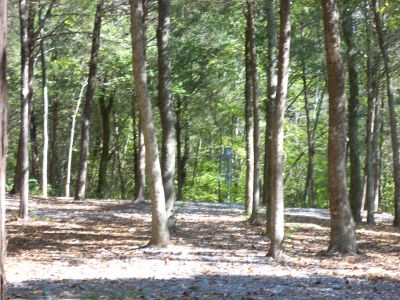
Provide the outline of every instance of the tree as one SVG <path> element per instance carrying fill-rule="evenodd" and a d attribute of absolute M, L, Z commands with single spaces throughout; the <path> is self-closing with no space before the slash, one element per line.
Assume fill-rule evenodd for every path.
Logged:
<path fill-rule="evenodd" d="M 111 113 L 114 105 L 115 91 L 108 97 L 108 101 L 106 105 L 106 95 L 104 90 L 103 93 L 98 99 L 102 124 L 102 141 L 101 156 L 98 176 L 97 198 L 101 199 L 104 195 L 104 189 L 106 186 L 107 170 L 107 166 L 110 159 L 111 158 L 110 151 L 111 126 L 110 121 Z"/>
<path fill-rule="evenodd" d="M 7 0 L 1 0 L 0 3 L 0 299 L 5 299 L 5 295 L 6 283 L 5 274 L 6 244 L 6 231 L 5 227 L 6 215 L 5 199 L 6 185 L 6 160 L 8 144 L 7 135 L 7 117 L 8 109 L 7 86 L 7 62 L 6 58 L 7 36 Z"/>
<path fill-rule="evenodd" d="M 344 16 L 342 24 L 344 40 L 347 46 L 347 58 L 348 78 L 349 84 L 348 117 L 350 160 L 350 183 L 349 198 L 354 220 L 357 224 L 361 222 L 361 213 L 362 191 L 360 163 L 359 134 L 358 126 L 359 120 L 359 87 L 357 65 L 357 49 L 355 41 L 355 35 L 353 29 L 354 25 L 353 16 L 354 7 L 350 4 L 346 9 L 346 15 Z"/>
<path fill-rule="evenodd" d="M 280 0 L 280 26 L 279 43 L 278 66 L 278 79 L 277 90 L 274 113 L 271 147 L 271 166 L 272 170 L 271 185 L 271 228 L 270 235 L 271 243 L 268 255 L 274 258 L 278 258 L 281 253 L 281 248 L 284 236 L 284 228 L 283 173 L 283 127 L 285 107 L 288 86 L 289 70 L 289 61 L 291 33 L 290 13 L 291 7 L 290 0 Z"/>
<path fill-rule="evenodd" d="M 396 114 L 394 92 L 395 90 L 391 62 L 387 49 L 387 45 L 385 41 L 385 37 L 384 26 L 381 18 L 379 2 L 376 0 L 372 0 L 375 23 L 379 46 L 383 60 L 386 79 L 387 94 L 390 118 L 390 127 L 392 148 L 393 166 L 393 178 L 395 189 L 394 200 L 395 214 L 393 226 L 400 227 L 400 169 L 399 146 L 397 127 L 397 116 Z"/>
<path fill-rule="evenodd" d="M 100 47 L 100 37 L 101 27 L 104 5 L 104 0 L 100 0 L 97 5 L 92 39 L 92 46 L 89 66 L 88 85 L 86 92 L 85 103 L 82 119 L 81 134 L 80 155 L 79 168 L 77 181 L 76 183 L 75 200 L 82 200 L 85 198 L 88 162 L 89 153 L 90 121 L 92 108 L 92 104 L 94 95 L 98 60 L 98 55 Z"/>
<path fill-rule="evenodd" d="M 85 78 L 83 83 L 82 84 L 78 98 L 77 104 L 72 116 L 72 120 L 71 125 L 69 141 L 68 155 L 67 162 L 67 171 L 65 189 L 65 197 L 68 198 L 70 197 L 70 190 L 71 176 L 72 158 L 74 141 L 75 131 L 76 122 L 76 118 L 78 114 L 84 90 L 88 83 L 88 79 L 86 78 Z M 53 135 L 53 141 L 55 138 L 53 133 Z M 53 176 L 55 175 L 53 172 Z"/>
<path fill-rule="evenodd" d="M 269 235 L 271 224 L 271 174 L 272 170 L 271 165 L 271 150 L 272 128 L 272 122 L 274 111 L 274 104 L 276 95 L 277 79 L 276 69 L 277 61 L 277 38 L 275 20 L 274 14 L 275 10 L 275 0 L 267 0 L 266 3 L 267 25 L 267 39 L 268 43 L 267 48 L 267 96 L 265 104 L 266 113 L 265 116 L 266 122 L 265 141 L 264 164 L 263 198 L 263 203 L 265 203 L 267 207 L 267 226 L 266 231 Z"/>
<path fill-rule="evenodd" d="M 143 19 L 144 11 L 143 0 L 131 0 L 131 25 L 132 45 L 133 67 L 135 86 L 139 107 L 139 112 L 141 117 L 141 121 L 146 149 L 146 162 L 148 173 L 152 207 L 152 235 L 148 246 L 153 246 L 162 247 L 167 246 L 170 242 L 169 233 L 167 223 L 167 217 L 165 203 L 165 197 L 158 151 L 156 135 L 153 121 L 152 110 L 147 83 L 147 77 L 145 51 L 145 37 L 143 27 Z"/>
<path fill-rule="evenodd" d="M 328 158 L 328 183 L 329 205 L 331 217 L 331 223 L 330 242 L 328 252 L 353 253 L 357 251 L 354 220 L 353 219 L 348 199 L 346 183 L 346 169 L 345 165 L 346 147 L 345 102 L 345 93 L 344 74 L 342 58 L 340 52 L 340 47 L 339 14 L 336 0 L 322 0 L 324 31 L 326 59 L 328 74 L 329 114 Z"/>
<path fill-rule="evenodd" d="M 253 82 L 252 78 L 251 45 L 251 32 L 250 13 L 248 10 L 246 16 L 246 21 L 245 52 L 245 126 L 246 148 L 246 181 L 245 204 L 245 210 L 247 214 L 251 213 L 253 212 L 254 196 L 254 126 L 253 101 Z"/>
<path fill-rule="evenodd" d="M 20 27 L 21 49 L 21 89 L 22 87 L 21 96 L 21 119 L 19 153 L 19 170 L 17 170 L 18 182 L 17 187 L 19 188 L 20 198 L 19 218 L 28 219 L 29 174 L 29 107 L 31 98 L 29 84 L 30 79 L 29 75 L 30 71 L 29 57 L 30 47 L 28 38 L 27 9 L 26 0 L 20 0 L 19 3 Z"/>
<path fill-rule="evenodd" d="M 174 183 L 175 169 L 175 151 L 176 136 L 174 115 L 172 109 L 171 82 L 171 67 L 169 46 L 170 24 L 170 8 L 171 10 L 170 0 L 158 0 L 158 21 L 157 36 L 158 58 L 158 102 L 160 111 L 162 131 L 161 166 L 163 181 L 167 214 L 168 219 L 173 214 L 175 198 L 175 187 Z"/>
<path fill-rule="evenodd" d="M 247 23 L 249 34 L 250 67 L 252 88 L 251 92 L 253 119 L 253 144 L 254 158 L 253 188 L 253 199 L 252 212 L 250 218 L 250 222 L 254 224 L 258 223 L 258 214 L 260 198 L 260 145 L 259 114 L 259 100 L 258 81 L 257 62 L 254 17 L 255 14 L 254 9 L 254 1 L 247 1 Z"/>
<path fill-rule="evenodd" d="M 48 195 L 48 187 L 47 189 L 48 181 L 48 149 L 49 145 L 48 122 L 48 95 L 47 74 L 47 70 L 45 53 L 44 36 L 44 24 L 41 24 L 40 33 L 40 52 L 42 75 L 42 84 L 43 106 L 43 145 L 42 168 L 42 194 L 45 199 Z M 43 10 L 44 6 L 42 5 L 39 11 L 39 22 L 42 23 L 45 21 L 43 14 Z"/>
<path fill-rule="evenodd" d="M 379 202 L 379 164 L 379 127 L 380 122 L 379 105 L 379 99 L 378 95 L 379 91 L 379 76 L 380 60 L 374 46 L 377 46 L 372 36 L 371 20 L 370 7 L 367 1 L 365 8 L 366 41 L 367 55 L 367 93 L 368 101 L 366 127 L 367 132 L 366 135 L 366 167 L 365 165 L 366 173 L 365 177 L 366 181 L 365 200 L 368 212 L 367 217 L 367 223 L 374 224 L 375 203 Z"/>

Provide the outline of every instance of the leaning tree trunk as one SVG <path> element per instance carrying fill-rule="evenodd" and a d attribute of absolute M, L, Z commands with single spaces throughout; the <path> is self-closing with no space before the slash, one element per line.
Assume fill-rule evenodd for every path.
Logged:
<path fill-rule="evenodd" d="M 258 78 L 257 65 L 255 28 L 254 19 L 255 17 L 254 2 L 250 1 L 247 1 L 247 13 L 249 33 L 250 62 L 252 87 L 252 95 L 253 117 L 253 141 L 254 145 L 253 149 L 254 153 L 253 193 L 253 201 L 252 212 L 250 218 L 250 222 L 254 224 L 258 224 L 258 216 L 260 197 L 260 146 L 259 137 L 260 133 L 259 126 L 259 105 Z"/>
<path fill-rule="evenodd" d="M 272 128 L 272 122 L 274 111 L 274 104 L 276 95 L 277 77 L 276 73 L 277 57 L 277 38 L 275 20 L 274 14 L 275 10 L 275 0 L 267 0 L 267 5 L 266 9 L 267 13 L 267 34 L 268 38 L 267 53 L 267 97 L 265 105 L 266 113 L 265 149 L 264 156 L 264 170 L 263 193 L 263 202 L 267 207 L 267 224 L 266 229 L 267 235 L 269 235 L 271 226 L 271 174 L 272 170 L 271 165 L 271 150 Z"/>
<path fill-rule="evenodd" d="M 250 214 L 253 211 L 254 183 L 254 132 L 253 134 L 254 126 L 253 112 L 252 93 L 252 87 L 251 60 L 250 27 L 248 14 L 246 15 L 247 23 L 245 41 L 245 110 L 245 127 L 246 149 L 246 175 L 245 206 L 245 210 L 246 214 Z"/>
<path fill-rule="evenodd" d="M 397 127 L 397 119 L 394 94 L 395 94 L 395 88 L 393 79 L 391 61 L 388 52 L 387 45 L 385 42 L 385 37 L 384 26 L 380 14 L 380 8 L 377 0 L 372 0 L 373 5 L 374 17 L 380 50 L 382 55 L 386 77 L 387 94 L 390 118 L 391 137 L 393 161 L 393 179 L 395 188 L 394 203 L 395 208 L 394 225 L 396 227 L 400 227 L 400 168 L 399 149 Z"/>
<path fill-rule="evenodd" d="M 101 0 L 97 5 L 93 33 L 91 55 L 89 66 L 88 85 L 86 92 L 86 96 L 82 119 L 81 135 L 80 156 L 78 175 L 74 200 L 83 200 L 85 197 L 87 176 L 88 160 L 89 155 L 90 119 L 91 115 L 93 98 L 95 89 L 96 75 L 97 71 L 98 57 L 100 45 L 100 35 L 102 18 L 104 6 L 104 0 Z"/>
<path fill-rule="evenodd" d="M 139 110 L 146 148 L 146 161 L 148 173 L 151 196 L 152 208 L 152 232 L 149 246 L 155 246 L 162 247 L 166 246 L 170 243 L 165 202 L 165 197 L 158 151 L 156 135 L 155 129 L 153 121 L 152 110 L 147 84 L 147 77 L 145 51 L 146 44 L 145 39 L 143 20 L 144 11 L 143 0 L 131 0 L 131 26 L 132 44 L 133 66 L 135 85 L 139 106 Z"/>
<path fill-rule="evenodd" d="M 26 0 L 20 0 L 19 3 L 20 25 L 21 49 L 21 83 L 22 87 L 21 100 L 21 129 L 20 139 L 21 137 L 20 146 L 21 146 L 19 155 L 20 163 L 18 172 L 20 173 L 19 178 L 20 206 L 19 217 L 24 219 L 28 219 L 29 175 L 29 108 L 30 103 L 29 86 L 29 44 L 28 37 L 27 14 L 27 9 Z"/>
<path fill-rule="evenodd" d="M 268 255 L 274 258 L 278 258 L 281 252 L 284 235 L 284 206 L 283 175 L 283 127 L 285 107 L 288 86 L 291 31 L 290 14 L 291 7 L 290 0 L 281 0 L 280 5 L 280 29 L 279 44 L 278 67 L 278 84 L 273 122 L 271 158 L 272 163 L 271 192 L 271 228 L 270 235 L 271 243 Z"/>
<path fill-rule="evenodd" d="M 352 215 L 347 193 L 346 180 L 346 167 L 345 163 L 346 149 L 346 134 L 345 91 L 344 74 L 342 58 L 340 52 L 340 33 L 339 29 L 340 23 L 338 10 L 336 0 L 322 0 L 325 41 L 325 45 L 328 76 L 329 108 L 329 125 L 328 148 L 328 192 L 331 217 L 331 225 L 330 242 L 328 252 L 352 253 L 357 251 L 354 220 Z"/>
<path fill-rule="evenodd" d="M 7 137 L 7 80 L 6 43 L 7 45 L 7 0 L 0 0 L 0 299 L 5 299 L 5 293 L 6 285 L 5 274 L 6 244 L 6 231 L 5 227 L 6 213 L 5 199 L 6 183 L 6 160 L 8 144 Z"/>
<path fill-rule="evenodd" d="M 78 114 L 84 90 L 88 83 L 88 79 L 86 77 L 84 81 L 82 84 L 76 107 L 72 116 L 72 120 L 70 134 L 67 163 L 67 172 L 65 188 L 65 197 L 68 198 L 70 197 L 70 192 L 71 174 L 72 158 L 73 152 L 74 138 L 75 134 L 76 118 Z M 55 134 L 53 134 L 53 139 L 55 139 Z M 53 149 L 54 153 L 56 153 L 55 149 Z M 55 172 L 54 171 L 53 176 L 55 176 Z M 54 127 L 54 122 L 53 125 Z"/>
<path fill-rule="evenodd" d="M 353 216 L 356 223 L 361 223 L 362 186 L 361 179 L 360 153 L 359 144 L 359 132 L 358 128 L 359 118 L 359 87 L 357 65 L 357 50 L 355 42 L 355 36 L 353 30 L 353 7 L 349 6 L 349 12 L 343 19 L 342 26 L 344 35 L 344 39 L 347 46 L 347 62 L 349 86 L 349 96 L 348 107 L 349 111 L 348 116 L 349 138 L 350 160 L 350 183 L 349 198 Z"/>
<path fill-rule="evenodd" d="M 105 99 L 105 95 L 102 95 L 98 100 L 100 109 L 102 124 L 102 141 L 101 156 L 100 161 L 98 182 L 97 191 L 97 198 L 101 200 L 104 196 L 104 189 L 107 184 L 107 169 L 108 163 L 110 159 L 110 146 L 111 130 L 110 117 L 114 102 L 114 93 L 109 98 L 107 105 L 106 106 Z"/>
<path fill-rule="evenodd" d="M 171 67 L 169 46 L 170 24 L 170 11 L 171 9 L 170 0 L 158 0 L 158 13 L 159 11 L 157 34 L 158 60 L 158 102 L 160 111 L 162 131 L 161 166 L 166 204 L 167 218 L 171 217 L 174 211 L 175 195 L 175 187 L 174 183 L 175 171 L 175 145 L 176 141 L 175 122 L 172 107 L 171 84 Z"/>

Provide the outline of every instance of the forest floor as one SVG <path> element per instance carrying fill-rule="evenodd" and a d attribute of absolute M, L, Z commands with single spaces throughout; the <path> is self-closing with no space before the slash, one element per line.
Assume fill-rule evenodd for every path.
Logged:
<path fill-rule="evenodd" d="M 284 254 L 281 260 L 275 261 L 265 257 L 269 242 L 264 233 L 264 225 L 252 226 L 247 223 L 243 214 L 242 206 L 234 204 L 178 203 L 177 230 L 172 237 L 172 245 L 165 249 L 139 248 L 147 243 L 150 233 L 150 202 L 135 204 L 129 201 L 105 200 L 90 200 L 79 202 L 63 199 L 37 199 L 31 201 L 30 221 L 24 222 L 16 217 L 18 205 L 18 199 L 8 199 L 8 256 L 6 267 L 9 299 L 248 299 L 400 299 L 400 230 L 390 226 L 391 216 L 378 214 L 378 225 L 360 225 L 357 229 L 358 244 L 362 254 L 339 257 L 324 256 L 329 237 L 329 214 L 327 210 L 317 209 L 286 209 Z"/>

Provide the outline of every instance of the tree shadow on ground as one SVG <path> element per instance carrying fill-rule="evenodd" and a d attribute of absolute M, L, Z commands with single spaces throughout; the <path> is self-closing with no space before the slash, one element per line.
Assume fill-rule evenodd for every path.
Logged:
<path fill-rule="evenodd" d="M 100 279 L 80 280 L 73 279 L 61 280 L 35 280 L 23 282 L 18 285 L 10 285 L 7 294 L 10 299 L 20 298 L 27 299 L 249 299 L 353 299 L 396 299 L 399 295 L 400 281 L 387 278 L 380 278 L 374 277 L 367 279 L 344 278 L 329 276 L 320 276 L 316 275 L 299 277 L 258 276 L 214 275 L 201 275 L 190 278 L 155 279 L 124 278 L 113 280 Z"/>

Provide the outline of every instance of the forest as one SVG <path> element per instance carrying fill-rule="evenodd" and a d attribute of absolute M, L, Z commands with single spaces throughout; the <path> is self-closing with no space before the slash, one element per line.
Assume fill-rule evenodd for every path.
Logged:
<path fill-rule="evenodd" d="M 260 299 L 361 298 L 394 299 L 400 297 L 400 168 L 398 127 L 400 70 L 400 2 L 396 0 L 298 0 L 92 0 L 0 0 L 0 299 Z"/>

